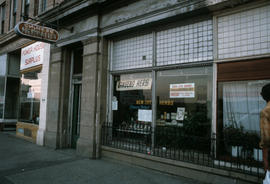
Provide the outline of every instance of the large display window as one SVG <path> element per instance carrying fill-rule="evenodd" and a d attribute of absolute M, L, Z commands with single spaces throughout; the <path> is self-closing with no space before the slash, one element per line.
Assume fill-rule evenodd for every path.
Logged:
<path fill-rule="evenodd" d="M 218 95 L 217 96 L 217 136 L 218 140 L 217 145 L 217 153 L 220 158 L 227 160 L 227 159 L 250 160 L 256 164 L 261 164 L 258 162 L 262 161 L 262 152 L 259 148 L 260 136 L 260 111 L 265 107 L 266 103 L 262 98 L 260 94 L 262 88 L 265 84 L 270 83 L 270 78 L 269 71 L 270 67 L 269 62 L 269 58 L 262 58 L 264 59 L 241 61 L 235 62 L 219 63 L 217 66 Z"/>
<path fill-rule="evenodd" d="M 212 96 L 212 67 L 197 67 L 193 68 L 159 71 L 157 72 L 156 89 L 156 131 L 155 140 L 157 146 L 176 147 L 183 149 L 197 149 L 210 151 L 211 123 L 211 114 L 212 110 L 211 106 Z"/>
<path fill-rule="evenodd" d="M 22 74 L 21 80 L 20 97 L 20 110 L 19 117 L 20 121 L 37 124 L 39 124 L 39 115 L 40 103 L 41 83 L 41 70 L 36 70 L 38 71 L 29 72 Z"/>
<path fill-rule="evenodd" d="M 156 121 L 157 125 L 163 126 L 166 125 L 170 126 L 172 125 L 182 127 L 186 121 L 188 121 L 191 119 L 197 119 L 197 123 L 197 128 L 194 124 L 193 135 L 203 135 L 209 133 L 210 130 L 209 127 L 211 123 L 211 111 L 212 89 L 212 67 L 203 67 L 201 68 L 190 68 L 173 70 L 161 71 L 157 72 L 156 92 L 157 106 Z M 204 128 L 205 125 L 208 128 Z"/>
<path fill-rule="evenodd" d="M 136 74 L 116 75 L 114 77 L 114 89 L 112 102 L 113 120 L 113 125 L 118 127 L 122 129 L 127 129 L 131 131 L 140 130 L 146 127 L 145 125 L 151 125 L 152 119 L 152 77 L 151 73 L 140 73 Z"/>
<path fill-rule="evenodd" d="M 245 81 L 218 82 L 218 119 L 219 135 L 221 139 L 219 148 L 220 155 L 228 155 L 245 159 L 253 159 L 261 161 L 262 157 L 261 153 L 253 149 L 259 149 L 260 133 L 260 111 L 266 106 L 266 102 L 262 98 L 260 94 L 262 87 L 266 84 L 270 83 L 270 80 L 249 80 Z"/>
<path fill-rule="evenodd" d="M 212 65 L 205 67 L 199 67 L 179 69 L 157 71 L 154 78 L 151 73 L 144 73 L 122 74 L 113 76 L 113 92 L 111 104 L 111 110 L 113 117 L 113 128 L 114 126 L 113 138 L 119 138 L 125 142 L 134 143 L 138 140 L 144 140 L 143 144 L 157 148 L 162 147 L 166 148 L 170 147 L 181 148 L 211 150 L 210 145 L 212 114 Z M 197 145 L 199 140 L 201 147 Z M 187 139 L 192 137 L 192 141 Z M 184 142 L 189 143 L 184 145 Z M 155 94 L 154 98 L 151 96 Z"/>

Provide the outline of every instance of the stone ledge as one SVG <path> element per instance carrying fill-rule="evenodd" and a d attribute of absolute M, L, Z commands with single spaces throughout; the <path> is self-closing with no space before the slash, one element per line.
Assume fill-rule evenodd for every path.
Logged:
<path fill-rule="evenodd" d="M 102 146 L 102 157 L 107 158 L 112 158 L 116 160 L 123 161 L 140 166 L 164 172 L 171 174 L 185 177 L 190 178 L 195 178 L 200 181 L 213 184 L 217 183 L 221 184 L 224 183 L 244 183 L 242 184 L 260 183 L 261 182 L 258 177 L 252 176 L 245 174 L 233 172 L 215 168 L 208 167 L 185 162 L 167 159 L 149 155 L 123 150 L 113 148 L 104 146 Z"/>

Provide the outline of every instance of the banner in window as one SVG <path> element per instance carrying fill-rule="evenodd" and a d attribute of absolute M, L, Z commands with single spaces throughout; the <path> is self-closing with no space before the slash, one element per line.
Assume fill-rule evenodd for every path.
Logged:
<path fill-rule="evenodd" d="M 119 91 L 137 90 L 150 90 L 152 85 L 152 78 L 144 78 L 140 79 L 126 80 L 121 80 L 117 82 L 116 90 Z"/>
<path fill-rule="evenodd" d="M 30 45 L 26 47 L 21 50 L 21 61 L 20 70 L 22 70 L 36 66 L 40 65 L 43 63 L 45 55 L 47 54 L 47 55 L 49 54 L 44 52 L 49 52 L 47 48 L 49 47 L 49 44 L 41 42 L 37 42 L 35 43 Z"/>
<path fill-rule="evenodd" d="M 195 96 L 195 83 L 184 83 L 180 84 L 170 84 L 170 98 L 194 98 Z"/>

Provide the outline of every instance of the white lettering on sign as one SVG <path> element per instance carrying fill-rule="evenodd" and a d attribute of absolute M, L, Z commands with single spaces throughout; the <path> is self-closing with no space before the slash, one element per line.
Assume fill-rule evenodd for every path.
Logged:
<path fill-rule="evenodd" d="M 195 96 L 195 84 L 193 83 L 184 83 L 182 84 L 170 84 L 170 98 L 194 98 Z"/>
<path fill-rule="evenodd" d="M 21 50 L 21 61 L 20 70 L 23 70 L 31 67 L 40 65 L 43 63 L 45 51 L 45 47 L 49 47 L 49 44 L 47 44 L 43 42 L 37 42 L 33 44 L 26 47 Z"/>
<path fill-rule="evenodd" d="M 119 91 L 137 90 L 147 90 L 151 89 L 152 83 L 152 79 L 150 78 L 145 78 L 141 79 L 127 80 L 118 81 L 117 83 L 116 90 Z"/>

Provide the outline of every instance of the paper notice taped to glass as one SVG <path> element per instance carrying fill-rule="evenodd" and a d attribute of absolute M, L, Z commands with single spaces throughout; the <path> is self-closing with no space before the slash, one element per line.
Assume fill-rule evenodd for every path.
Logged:
<path fill-rule="evenodd" d="M 152 122 L 152 110 L 147 110 L 139 109 L 138 112 L 138 119 L 139 121 Z"/>
<path fill-rule="evenodd" d="M 118 101 L 116 100 L 114 101 L 112 101 L 112 110 L 118 110 Z"/>

